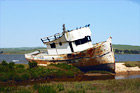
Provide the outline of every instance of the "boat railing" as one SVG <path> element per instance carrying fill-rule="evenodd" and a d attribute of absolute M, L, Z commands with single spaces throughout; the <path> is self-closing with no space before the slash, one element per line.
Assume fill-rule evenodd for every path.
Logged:
<path fill-rule="evenodd" d="M 58 33 L 54 34 L 54 36 L 52 36 L 41 38 L 41 40 L 44 44 L 51 41 L 55 40 L 59 38 L 64 34 L 61 33 Z"/>
<path fill-rule="evenodd" d="M 94 43 L 93 46 L 96 46 L 98 44 L 105 43 L 107 41 L 101 41 L 103 42 Z"/>

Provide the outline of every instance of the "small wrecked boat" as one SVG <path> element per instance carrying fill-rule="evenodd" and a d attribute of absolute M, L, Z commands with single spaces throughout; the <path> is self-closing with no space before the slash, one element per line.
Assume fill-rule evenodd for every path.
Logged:
<path fill-rule="evenodd" d="M 113 49 L 112 44 L 112 39 L 111 37 L 106 41 L 94 44 L 92 44 L 91 35 L 90 25 L 87 25 L 81 28 L 81 27 L 74 30 L 67 30 L 66 31 L 65 26 L 63 23 L 63 32 L 61 33 L 54 34 L 53 36 L 45 37 L 46 38 L 41 38 L 41 40 L 47 47 L 46 51 L 36 51 L 31 53 L 25 54 L 25 58 L 30 62 L 32 62 L 34 61 L 38 63 L 38 65 L 46 66 L 49 64 L 65 63 L 70 64 L 77 67 L 83 71 L 98 70 L 105 70 L 113 72 L 115 72 L 115 61 Z"/>

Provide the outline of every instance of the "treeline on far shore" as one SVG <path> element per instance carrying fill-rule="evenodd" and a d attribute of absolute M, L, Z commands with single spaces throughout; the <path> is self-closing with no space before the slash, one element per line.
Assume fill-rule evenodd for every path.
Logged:
<path fill-rule="evenodd" d="M 114 53 L 117 54 L 140 54 L 140 50 L 126 50 L 114 49 Z"/>
<path fill-rule="evenodd" d="M 113 44 L 114 53 L 117 54 L 140 54 L 140 46 L 135 46 L 129 45 L 125 45 Z"/>

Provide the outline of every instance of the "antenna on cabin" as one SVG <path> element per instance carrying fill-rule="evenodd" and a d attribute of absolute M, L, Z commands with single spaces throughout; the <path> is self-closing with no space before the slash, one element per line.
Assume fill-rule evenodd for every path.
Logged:
<path fill-rule="evenodd" d="M 67 31 L 66 30 L 65 28 L 65 24 L 63 24 L 63 32 Z"/>

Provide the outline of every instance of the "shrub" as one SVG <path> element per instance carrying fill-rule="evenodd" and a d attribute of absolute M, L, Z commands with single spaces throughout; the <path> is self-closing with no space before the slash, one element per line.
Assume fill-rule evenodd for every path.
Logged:
<path fill-rule="evenodd" d="M 93 71 L 89 71 L 86 73 L 97 73 L 106 74 L 110 74 L 112 73 L 107 71 L 101 70 L 102 71 L 94 70 Z"/>
<path fill-rule="evenodd" d="M 39 93 L 56 93 L 56 91 L 53 86 L 49 85 L 36 85 L 38 84 L 34 85 L 34 89 L 39 91 L 37 92 Z"/>
<path fill-rule="evenodd" d="M 3 60 L 1 63 L 2 66 L 8 66 L 8 63 L 7 62 Z"/>
<path fill-rule="evenodd" d="M 30 79 L 30 75 L 27 73 L 25 73 L 21 75 L 22 79 L 22 81 L 29 80 Z"/>
<path fill-rule="evenodd" d="M 126 62 L 125 66 L 128 67 L 135 67 L 134 63 L 133 65 L 131 64 L 127 64 Z"/>
<path fill-rule="evenodd" d="M 59 78 L 64 77 L 73 77 L 78 73 L 79 73 L 80 70 L 75 67 L 71 65 L 65 64 L 61 63 L 63 64 L 56 64 L 52 65 L 57 67 L 52 68 L 46 67 L 40 67 L 42 66 L 37 67 L 37 63 L 35 62 L 33 62 L 29 63 L 29 68 L 25 68 L 25 66 L 21 64 L 16 64 L 12 62 L 8 64 L 8 63 L 5 62 L 7 61 L 3 61 L 1 65 L 0 63 L 0 81 L 2 81 L 6 82 L 10 80 L 13 80 L 18 82 L 23 81 L 34 79 L 34 80 L 38 79 L 42 79 L 52 77 L 52 78 L 55 77 Z M 61 88 L 60 90 L 62 90 Z"/>
<path fill-rule="evenodd" d="M 9 67 L 7 66 L 0 65 L 0 72 L 5 72 L 9 71 Z"/>
<path fill-rule="evenodd" d="M 66 74 L 66 76 L 70 77 L 74 77 L 74 75 L 73 71 L 69 70 L 71 71 L 67 71 Z"/>
<path fill-rule="evenodd" d="M 29 62 L 28 64 L 30 68 L 38 67 L 37 66 L 37 62 L 33 61 L 34 62 Z"/>
<path fill-rule="evenodd" d="M 17 90 L 16 93 L 32 93 L 31 90 L 27 89 L 19 89 L 21 90 Z"/>
<path fill-rule="evenodd" d="M 64 75 L 64 71 L 60 70 L 54 70 L 53 74 L 52 72 L 53 76 L 58 77 L 63 77 Z"/>
<path fill-rule="evenodd" d="M 25 68 L 24 65 L 20 64 L 17 64 L 16 67 L 19 68 L 24 69 Z"/>
<path fill-rule="evenodd" d="M 10 62 L 9 65 L 8 65 L 10 69 L 13 69 L 15 65 L 15 63 L 14 62 Z"/>
<path fill-rule="evenodd" d="M 74 67 L 71 65 L 69 65 L 65 63 L 59 63 L 57 64 L 51 64 L 51 65 L 61 68 L 69 70 L 70 69 Z"/>
<path fill-rule="evenodd" d="M 13 92 L 16 88 L 15 87 L 11 87 L 7 86 L 9 87 L 5 86 L 7 87 L 0 87 L 0 93 L 11 93 L 12 90 Z"/>
<path fill-rule="evenodd" d="M 49 64 L 60 68 L 67 70 L 70 70 L 74 72 L 81 72 L 80 69 L 77 68 L 77 67 L 64 63 L 60 63 L 56 64 Z"/>
<path fill-rule="evenodd" d="M 0 81 L 4 81 L 5 82 L 9 80 L 9 77 L 8 76 L 4 74 L 5 75 L 0 76 Z"/>
<path fill-rule="evenodd" d="M 63 91 L 64 89 L 65 91 L 64 86 L 63 84 L 59 84 L 57 85 L 58 91 Z"/>

